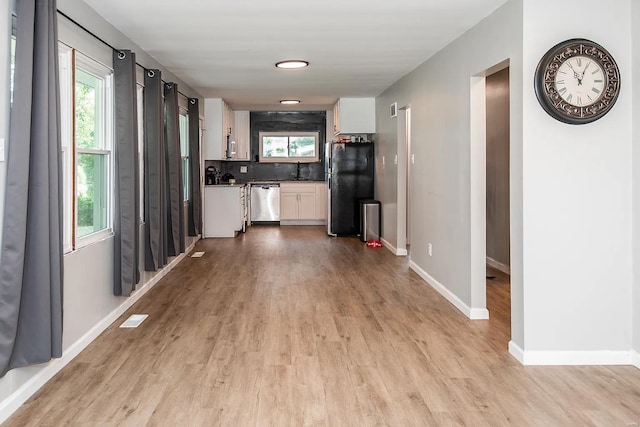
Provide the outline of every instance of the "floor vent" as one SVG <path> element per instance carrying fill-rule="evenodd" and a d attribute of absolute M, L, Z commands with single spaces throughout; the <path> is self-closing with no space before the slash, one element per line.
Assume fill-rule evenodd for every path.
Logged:
<path fill-rule="evenodd" d="M 205 252 L 194 252 L 191 256 L 191 257 L 196 258 L 202 257 L 203 256 Z"/>
<path fill-rule="evenodd" d="M 124 322 L 120 325 L 120 328 L 136 328 L 149 316 L 146 314 L 133 314 Z"/>

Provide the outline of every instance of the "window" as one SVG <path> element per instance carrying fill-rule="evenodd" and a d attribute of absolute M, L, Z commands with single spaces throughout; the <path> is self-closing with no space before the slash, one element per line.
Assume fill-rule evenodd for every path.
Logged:
<path fill-rule="evenodd" d="M 65 253 L 70 252 L 73 248 L 72 242 L 73 218 L 73 175 L 72 171 L 73 167 L 73 133 L 72 129 L 73 125 L 72 113 L 73 109 L 72 95 L 73 91 L 73 85 L 72 58 L 73 50 L 68 46 L 62 43 L 58 43 L 59 67 L 60 93 L 61 123 L 61 145 L 63 188 L 63 216 L 64 220 L 63 233 L 63 248 Z"/>
<path fill-rule="evenodd" d="M 111 70 L 83 55 L 76 53 L 74 97 L 74 112 L 75 124 L 74 131 L 75 153 L 75 226 L 76 245 L 82 245 L 102 238 L 104 234 L 111 231 L 110 199 L 111 179 L 111 150 L 113 133 L 111 127 L 112 121 Z"/>
<path fill-rule="evenodd" d="M 12 14 L 11 19 L 11 28 L 10 51 L 10 100 L 11 106 L 13 102 L 14 82 L 15 72 L 16 50 L 16 16 Z"/>
<path fill-rule="evenodd" d="M 318 148 L 319 136 L 319 132 L 259 132 L 260 150 L 260 162 L 315 162 L 319 161 Z"/>
<path fill-rule="evenodd" d="M 181 109 L 179 115 L 180 146 L 182 175 L 183 183 L 183 201 L 189 201 L 190 195 L 190 179 L 189 156 L 188 118 L 187 111 Z"/>

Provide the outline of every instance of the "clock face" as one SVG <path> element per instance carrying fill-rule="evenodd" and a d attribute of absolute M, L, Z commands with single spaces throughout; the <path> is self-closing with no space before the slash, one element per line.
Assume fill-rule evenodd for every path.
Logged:
<path fill-rule="evenodd" d="M 569 104 L 578 107 L 588 106 L 592 105 L 598 101 L 604 93 L 606 76 L 602 66 L 592 59 L 584 56 L 576 56 L 570 58 L 560 65 L 555 77 L 555 83 L 556 89 L 561 98 Z"/>
<path fill-rule="evenodd" d="M 538 65 L 535 76 L 535 89 L 538 100 L 545 111 L 557 120 L 571 124 L 583 124 L 593 122 L 606 114 L 614 105 L 620 90 L 620 80 L 619 69 L 611 56 L 604 48 L 593 42 L 583 39 L 571 39 L 556 45 L 545 54 Z"/>

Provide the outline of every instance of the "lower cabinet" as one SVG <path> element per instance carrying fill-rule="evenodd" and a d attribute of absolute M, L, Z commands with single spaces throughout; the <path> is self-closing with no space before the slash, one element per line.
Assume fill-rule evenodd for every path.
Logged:
<path fill-rule="evenodd" d="M 326 213 L 323 208 L 326 204 L 326 191 L 321 190 L 326 187 L 324 183 L 286 183 L 284 182 L 280 184 L 280 194 L 281 208 L 280 213 L 281 223 L 286 225 L 287 221 L 311 223 L 322 223 L 326 218 Z"/>
<path fill-rule="evenodd" d="M 233 237 L 245 227 L 246 213 L 245 186 L 241 185 L 217 185 L 215 186 L 205 186 L 204 195 L 204 210 L 203 233 L 204 237 Z"/>

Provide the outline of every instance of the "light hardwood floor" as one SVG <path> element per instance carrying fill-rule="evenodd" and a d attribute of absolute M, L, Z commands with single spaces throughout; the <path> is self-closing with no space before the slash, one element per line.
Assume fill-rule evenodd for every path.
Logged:
<path fill-rule="evenodd" d="M 379 425 L 406 426 L 637 426 L 640 422 L 640 370 L 632 367 L 523 367 L 506 352 L 509 339 L 508 285 L 502 277 L 488 283 L 491 320 L 471 322 L 408 268 L 406 258 L 393 256 L 388 250 L 367 248 L 356 238 L 328 238 L 321 227 L 251 227 L 246 234 L 234 239 L 209 239 L 199 242 L 196 249 L 206 251 L 204 258 L 187 258 L 119 320 L 78 356 L 7 421 L 6 425 L 53 426 L 79 425 L 120 426 L 300 426 L 321 425 L 368 426 Z M 116 327 L 131 313 L 149 313 L 149 318 L 137 329 L 120 329 Z"/>

